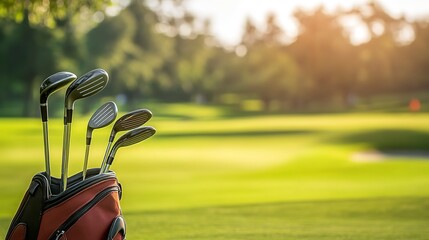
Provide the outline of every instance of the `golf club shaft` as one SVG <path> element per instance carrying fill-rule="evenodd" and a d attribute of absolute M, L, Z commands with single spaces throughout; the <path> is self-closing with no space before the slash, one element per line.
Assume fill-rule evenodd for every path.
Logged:
<path fill-rule="evenodd" d="M 110 164 L 106 164 L 106 167 L 104 171 L 103 172 L 103 173 L 107 173 L 109 170 L 111 165 Z"/>
<path fill-rule="evenodd" d="M 65 191 L 67 187 L 68 169 L 69 152 L 70 142 L 71 123 L 67 123 L 64 127 L 63 144 L 62 163 L 61 182 L 62 183 L 61 187 L 61 191 Z"/>
<path fill-rule="evenodd" d="M 45 167 L 48 181 L 49 185 L 51 181 L 50 166 L 50 159 L 49 148 L 48 129 L 47 121 L 43 121 L 45 122 L 42 122 L 43 126 L 44 147 L 45 159 Z"/>
<path fill-rule="evenodd" d="M 107 162 L 106 160 L 106 164 L 105 164 L 103 169 L 102 170 L 101 169 L 102 173 L 107 173 L 109 170 L 112 162 L 114 158 L 115 157 L 109 156 Z"/>
<path fill-rule="evenodd" d="M 106 150 L 103 160 L 102 164 L 101 165 L 100 172 L 99 172 L 100 174 L 104 172 L 105 172 L 106 165 L 109 152 L 111 145 L 113 141 L 113 138 L 111 141 L 109 140 Z"/>
<path fill-rule="evenodd" d="M 83 180 L 85 180 L 86 176 L 88 161 L 89 155 L 90 145 L 86 145 L 85 156 L 83 170 L 82 175 L 83 173 Z"/>
<path fill-rule="evenodd" d="M 105 173 L 107 171 L 108 167 L 108 166 L 106 163 L 100 170 L 100 174 L 103 173 Z"/>

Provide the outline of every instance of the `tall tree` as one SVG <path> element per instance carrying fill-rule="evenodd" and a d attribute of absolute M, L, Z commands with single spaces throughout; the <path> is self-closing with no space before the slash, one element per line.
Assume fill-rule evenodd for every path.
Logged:
<path fill-rule="evenodd" d="M 89 31 L 86 41 L 86 48 L 88 53 L 87 62 L 89 66 L 103 65 L 110 74 L 112 79 L 116 79 L 121 80 L 112 82 L 111 86 L 115 89 L 115 93 L 119 90 L 127 96 L 129 101 L 134 101 L 153 96 L 154 87 L 158 84 L 165 84 L 165 73 L 161 72 L 166 60 L 173 54 L 173 47 L 172 40 L 168 37 L 156 32 L 156 25 L 158 21 L 157 15 L 141 1 L 132 1 L 129 5 L 116 16 L 107 18 L 101 23 Z M 100 46 L 99 42 L 106 43 Z"/>
<path fill-rule="evenodd" d="M 300 67 L 302 72 L 308 80 L 307 97 L 312 101 L 328 101 L 333 100 L 337 95 L 342 100 L 344 105 L 347 105 L 348 96 L 353 93 L 355 81 L 355 65 L 357 57 L 352 50 L 353 48 L 346 33 L 340 24 L 338 15 L 325 13 L 323 7 L 319 7 L 314 13 L 310 13 L 299 10 L 294 13 L 294 17 L 298 20 L 300 31 L 296 40 L 290 47 L 290 48 Z"/>
<path fill-rule="evenodd" d="M 250 18 L 247 18 L 246 21 L 242 38 L 242 44 L 247 47 L 254 45 L 258 40 L 259 42 L 260 34 L 258 30 L 253 22 Z"/>
<path fill-rule="evenodd" d="M 0 18 L 4 20 L 13 21 L 17 24 L 14 33 L 14 39 L 9 44 L 7 54 L 11 68 L 5 69 L 10 72 L 9 77 L 13 77 L 16 81 L 22 82 L 23 91 L 21 97 L 23 100 L 23 115 L 30 116 L 35 114 L 36 91 L 41 80 L 40 79 L 49 75 L 59 67 L 59 59 L 66 59 L 70 56 L 77 57 L 74 53 L 78 52 L 73 26 L 74 17 L 79 14 L 82 9 L 86 9 L 89 12 L 94 12 L 104 8 L 109 1 L 107 0 L 87 1 L 83 2 L 77 1 L 47 0 L 36 0 L 32 1 L 28 0 L 15 1 L 11 0 L 5 0 L 0 2 Z M 63 38 L 57 38 L 55 31 L 62 33 Z M 76 64 L 69 64 L 66 66 L 71 66 Z M 15 69 L 19 67 L 18 71 Z"/>
<path fill-rule="evenodd" d="M 283 46 L 282 39 L 283 32 L 277 22 L 274 14 L 268 14 L 266 21 L 266 27 L 265 31 L 260 31 L 248 20 L 242 40 L 243 44 L 247 47 L 247 54 L 243 58 L 242 62 L 245 66 L 242 78 L 244 84 L 247 91 L 256 95 L 263 103 L 264 109 L 269 110 L 271 105 L 275 102 L 280 103 L 284 108 L 286 105 L 286 101 L 293 99 L 296 95 L 295 91 L 297 87 L 299 78 L 298 67 L 295 61 Z"/>
<path fill-rule="evenodd" d="M 395 91 L 404 88 L 401 85 L 403 74 L 405 69 L 400 62 L 405 59 L 401 57 L 403 45 L 398 37 L 403 29 L 409 24 L 402 18 L 394 18 L 387 13 L 378 2 L 374 1 L 358 7 L 352 11 L 362 20 L 371 36 L 369 41 L 357 47 L 359 54 L 359 59 L 361 71 L 359 82 L 362 94 L 370 95 L 382 92 Z"/>
<path fill-rule="evenodd" d="M 402 81 L 402 88 L 407 88 L 411 90 L 425 90 L 429 89 L 429 78 L 428 80 L 429 72 L 429 21 L 418 21 L 413 24 L 413 28 L 415 32 L 415 37 L 414 41 L 403 50 L 400 54 L 403 54 L 398 58 L 401 60 L 397 67 L 399 69 L 406 70 L 401 72 Z"/>

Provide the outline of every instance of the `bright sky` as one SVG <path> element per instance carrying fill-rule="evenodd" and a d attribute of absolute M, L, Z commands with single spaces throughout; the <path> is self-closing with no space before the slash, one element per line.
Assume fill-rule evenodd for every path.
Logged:
<path fill-rule="evenodd" d="M 291 16 L 294 11 L 297 7 L 310 10 L 323 4 L 328 11 L 333 11 L 339 6 L 346 9 L 365 3 L 368 0 L 266 0 L 187 0 L 188 9 L 201 18 L 207 18 L 211 19 L 212 29 L 213 34 L 224 43 L 230 45 L 235 45 L 240 41 L 245 20 L 249 16 L 258 26 L 262 27 L 268 12 L 272 12 L 276 14 L 278 22 L 291 37 L 297 34 L 296 24 Z M 429 0 L 378 0 L 388 13 L 396 17 L 403 15 L 409 20 L 419 19 L 425 17 L 429 19 Z M 360 41 L 359 38 L 364 38 L 361 33 L 357 33 L 356 41 Z"/>

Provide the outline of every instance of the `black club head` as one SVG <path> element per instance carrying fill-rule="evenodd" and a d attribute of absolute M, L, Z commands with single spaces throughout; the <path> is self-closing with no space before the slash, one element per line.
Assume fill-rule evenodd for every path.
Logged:
<path fill-rule="evenodd" d="M 106 71 L 102 69 L 95 69 L 91 71 L 80 77 L 71 84 L 68 88 L 66 93 L 65 102 L 65 107 L 68 109 L 73 109 L 74 102 L 79 99 L 91 96 L 99 92 L 104 89 L 107 84 L 109 79 L 108 75 Z"/>
<path fill-rule="evenodd" d="M 77 78 L 75 74 L 68 72 L 59 72 L 50 76 L 43 81 L 40 87 L 40 104 L 44 104 L 46 103 L 49 96 L 53 93 L 59 90 Z"/>

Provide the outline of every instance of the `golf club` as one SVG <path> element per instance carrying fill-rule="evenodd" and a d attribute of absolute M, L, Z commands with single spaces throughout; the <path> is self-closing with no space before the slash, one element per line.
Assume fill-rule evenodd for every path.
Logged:
<path fill-rule="evenodd" d="M 61 186 L 61 191 L 66 190 L 67 186 L 69 153 L 70 141 L 71 129 L 72 117 L 74 106 L 74 102 L 79 99 L 88 97 L 93 95 L 101 91 L 107 85 L 109 77 L 106 71 L 102 69 L 95 69 L 82 76 L 75 80 L 68 88 L 66 92 L 65 98 L 64 121 L 63 147 L 62 158 Z"/>
<path fill-rule="evenodd" d="M 45 162 L 45 167 L 48 181 L 49 185 L 51 181 L 50 164 L 49 141 L 48 123 L 47 125 L 48 119 L 48 99 L 51 94 L 59 90 L 64 87 L 77 78 L 75 74 L 68 72 L 59 72 L 50 76 L 43 81 L 40 87 L 40 109 L 42 121 L 43 129 L 44 146 Z"/>
<path fill-rule="evenodd" d="M 90 147 L 92 137 L 92 133 L 94 129 L 97 129 L 105 127 L 114 121 L 117 115 L 118 110 L 116 104 L 113 102 L 107 102 L 97 109 L 91 117 L 88 123 L 87 129 L 86 140 L 86 148 L 84 161 L 83 172 L 83 180 L 85 180 L 86 176 L 87 167 Z"/>
<path fill-rule="evenodd" d="M 108 144 L 105 153 L 101 166 L 100 173 L 102 173 L 102 169 L 105 168 L 106 163 L 109 151 L 112 143 L 114 139 L 117 132 L 130 130 L 138 127 L 142 125 L 148 121 L 152 116 L 152 112 L 147 109 L 139 109 L 134 111 L 133 111 L 126 114 L 119 118 L 115 123 L 111 131 Z"/>
<path fill-rule="evenodd" d="M 125 146 L 129 146 L 137 143 L 149 138 L 155 134 L 156 130 L 155 128 L 148 126 L 144 127 L 143 127 L 132 130 L 128 132 L 123 135 L 116 141 L 111 150 L 109 155 L 105 166 L 100 172 L 104 173 L 108 172 L 111 165 L 114 159 L 116 153 L 118 149 Z"/>

